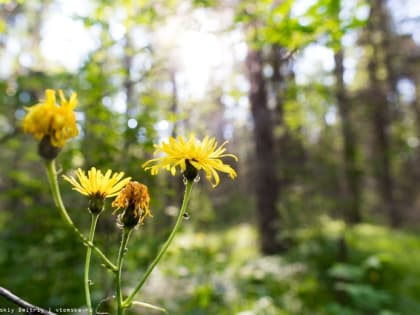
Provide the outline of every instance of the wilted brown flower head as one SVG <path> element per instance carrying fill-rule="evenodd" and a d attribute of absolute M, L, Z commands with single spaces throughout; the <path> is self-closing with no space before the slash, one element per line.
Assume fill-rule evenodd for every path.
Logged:
<path fill-rule="evenodd" d="M 132 228 L 138 225 L 144 223 L 144 219 L 148 216 L 152 217 L 150 209 L 150 198 L 147 186 L 136 181 L 130 181 L 119 193 L 116 198 L 113 202 L 112 205 L 115 209 L 114 213 L 118 213 L 118 220 L 120 225 L 127 228 Z"/>

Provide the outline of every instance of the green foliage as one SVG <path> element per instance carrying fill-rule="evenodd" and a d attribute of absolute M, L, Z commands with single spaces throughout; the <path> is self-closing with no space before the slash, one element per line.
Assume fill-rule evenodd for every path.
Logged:
<path fill-rule="evenodd" d="M 261 47 L 268 44 L 274 44 L 292 50 L 302 49 L 309 44 L 318 41 L 325 41 L 327 38 L 327 45 L 335 49 L 340 48 L 340 40 L 344 34 L 365 25 L 366 21 L 357 19 L 354 14 L 350 14 L 351 19 L 345 20 L 339 19 L 341 4 L 341 0 L 325 0 L 315 1 L 308 6 L 300 2 L 291 0 L 277 2 L 267 1 L 260 1 L 256 2 L 248 1 L 241 1 L 235 21 L 245 24 L 247 31 L 247 38 L 254 45 Z M 356 9 L 358 5 L 355 5 L 352 10 Z M 302 13 L 302 6 L 305 10 Z M 294 13 L 299 11 L 299 14 Z"/>
<path fill-rule="evenodd" d="M 193 6 L 202 7 L 212 7 L 216 6 L 216 5 L 218 1 L 216 0 L 192 0 L 192 2 Z"/>
<path fill-rule="evenodd" d="M 127 259 L 127 270 L 134 275 L 131 284 L 141 276 L 170 229 L 181 187 L 169 177 L 152 178 L 141 169 L 141 164 L 152 155 L 153 144 L 163 136 L 156 128 L 157 123 L 166 120 L 170 126 L 166 133 L 196 132 L 223 135 L 224 127 L 233 129 L 229 144 L 240 157 L 237 182 L 222 184 L 216 192 L 201 182 L 194 192 L 189 210 L 190 219 L 161 267 L 155 271 L 144 295 L 144 301 L 166 306 L 172 314 L 272 315 L 415 315 L 420 314 L 420 271 L 420 243 L 418 234 L 368 224 L 347 227 L 340 221 L 322 219 L 316 224 L 321 213 L 342 217 L 343 181 L 342 142 L 333 75 L 321 67 L 300 82 L 293 63 L 302 61 L 303 54 L 298 53 L 281 60 L 281 68 L 289 68 L 281 89 L 282 123 L 278 122 L 279 103 L 271 104 L 276 142 L 290 135 L 291 145 L 280 148 L 272 171 L 281 175 L 279 211 L 282 215 L 282 228 L 278 235 L 288 243 L 289 251 L 282 256 L 264 257 L 258 253 L 258 236 L 255 230 L 255 181 L 252 134 L 253 128 L 248 116 L 246 99 L 248 90 L 242 57 L 238 59 L 230 77 L 239 82 L 231 91 L 223 86 L 224 82 L 209 82 L 209 91 L 205 100 L 187 100 L 180 92 L 177 109 L 173 109 L 174 103 L 167 67 L 180 66 L 169 52 L 157 51 L 153 37 L 156 29 L 177 13 L 205 13 L 222 11 L 224 2 L 215 0 L 195 0 L 188 2 L 173 0 L 97 0 L 89 2 L 94 11 L 87 16 L 75 16 L 95 38 L 97 44 L 76 70 L 67 70 L 42 57 L 43 24 L 50 15 L 47 8 L 59 5 L 56 1 L 34 4 L 30 1 L 0 1 L 0 56 L 11 69 L 0 81 L 0 273 L 1 285 L 41 306 L 83 305 L 82 287 L 83 251 L 62 223 L 49 194 L 44 170 L 37 154 L 37 145 L 29 135 L 23 135 L 20 128 L 25 106 L 36 104 L 46 88 L 63 89 L 67 95 L 72 91 L 78 92 L 79 104 L 77 108 L 80 136 L 67 144 L 57 161 L 61 172 L 69 172 L 78 167 L 86 169 L 93 165 L 122 171 L 150 186 L 154 218 L 133 238 Z M 243 32 L 247 45 L 263 50 L 267 69 L 271 64 L 269 53 L 274 46 L 283 51 L 301 51 L 315 43 L 336 51 L 344 48 L 349 64 L 347 70 L 356 72 L 352 82 L 346 82 L 357 135 L 361 146 L 359 162 L 361 166 L 364 217 L 383 223 L 386 214 L 373 207 L 377 198 L 369 163 L 373 136 L 367 79 L 371 48 L 363 46 L 366 21 L 357 17 L 356 11 L 371 4 L 365 1 L 353 1 L 348 11 L 343 12 L 344 0 L 309 1 L 296 13 L 297 1 L 246 1 L 236 2 L 234 21 L 229 29 L 240 40 Z M 398 100 L 392 105 L 390 133 L 392 173 L 398 183 L 395 191 L 399 209 L 416 225 L 418 166 L 418 122 L 415 118 L 415 101 L 409 102 L 389 91 Z M 106 270 L 100 266 L 92 270 L 94 305 L 103 300 L 101 311 L 110 311 L 110 294 L 112 286 Z M 98 228 L 97 243 L 108 253 L 116 252 L 119 231 L 109 211 Z M 75 195 L 68 184 L 61 181 L 65 199 L 78 226 L 86 232 L 89 220 L 84 200 Z M 399 55 L 394 61 L 396 79 L 418 72 L 416 67 Z M 361 34 L 352 48 L 342 46 L 342 37 L 356 30 Z M 400 34 L 395 33 L 391 39 L 400 52 L 411 54 L 412 50 L 400 45 Z M 272 93 L 277 91 L 268 70 L 264 81 Z M 123 27 L 125 33 L 117 40 L 111 30 L 116 25 Z M 325 117 L 332 112 L 337 116 L 337 122 L 327 123 Z M 210 122 L 218 113 L 223 121 L 215 127 Z M 227 105 L 220 101 L 227 94 L 235 103 Z M 237 121 L 225 117 L 227 112 L 243 117 Z M 149 314 L 139 307 L 132 314 Z M 343 255 L 340 243 L 344 240 L 347 253 Z M 9 305 L 0 297 L 0 306 Z M 101 265 L 95 257 L 93 265 Z M 32 63 L 21 62 L 29 57 Z"/>
<path fill-rule="evenodd" d="M 388 315 L 416 315 L 420 306 L 418 301 L 419 287 L 414 288 L 407 284 L 416 282 L 418 272 L 415 263 L 419 258 L 420 239 L 417 234 L 406 232 L 397 232 L 397 238 L 392 230 L 372 225 L 362 225 L 347 229 L 341 222 L 323 218 L 317 228 L 309 228 L 301 229 L 292 250 L 288 254 L 281 256 L 261 256 L 255 251 L 256 237 L 255 231 L 247 225 L 216 232 L 193 232 L 189 222 L 186 230 L 181 233 L 157 272 L 152 277 L 143 297 L 147 301 L 162 302 L 172 314 L 254 314 L 259 315 L 270 314 L 307 315 L 320 314 L 336 315 L 340 314 L 359 315 L 367 314 Z M 346 262 L 339 262 L 337 258 L 340 251 L 339 240 L 344 234 L 348 253 Z M 397 248 L 405 249 L 408 245 L 414 253 L 409 257 L 400 259 Z M 380 240 L 381 246 L 376 243 L 375 239 Z"/>
<path fill-rule="evenodd" d="M 360 314 L 370 313 L 375 314 L 416 314 L 420 305 L 417 300 L 420 288 L 416 285 L 398 284 L 406 281 L 411 282 L 418 272 L 414 265 L 419 258 L 417 254 L 407 259 L 398 251 L 403 251 L 406 246 L 420 246 L 420 240 L 418 236 L 409 233 L 397 232 L 381 227 L 364 224 L 350 229 L 336 221 L 324 220 L 319 231 L 310 229 L 302 230 L 302 242 L 297 250 L 299 259 L 304 258 L 317 272 L 319 281 L 317 295 L 326 299 L 317 306 L 322 310 L 326 304 L 325 312 L 329 314 Z M 343 258 L 343 245 L 345 253 Z M 340 262 L 340 257 L 345 262 Z"/>

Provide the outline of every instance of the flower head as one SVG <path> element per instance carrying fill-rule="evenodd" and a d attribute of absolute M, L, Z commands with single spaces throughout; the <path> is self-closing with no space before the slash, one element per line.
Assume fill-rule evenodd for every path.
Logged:
<path fill-rule="evenodd" d="M 30 107 L 26 108 L 28 112 L 23 121 L 23 128 L 24 132 L 33 134 L 38 141 L 46 137 L 48 137 L 52 146 L 59 148 L 63 147 L 67 140 L 78 135 L 74 110 L 77 104 L 77 96 L 74 92 L 68 101 L 65 99 L 63 92 L 59 89 L 59 95 L 61 103 L 61 107 L 57 105 L 56 100 L 55 91 L 48 88 L 45 92 L 45 101 Z"/>
<path fill-rule="evenodd" d="M 237 161 L 238 159 L 234 154 L 225 154 L 226 148 L 224 147 L 228 141 L 219 146 L 214 137 L 210 137 L 206 136 L 202 141 L 197 140 L 193 134 L 188 139 L 184 139 L 181 135 L 176 138 L 170 137 L 168 142 L 164 142 L 159 145 L 155 145 L 155 154 L 163 153 L 163 156 L 148 161 L 142 165 L 146 170 L 150 170 L 152 175 L 158 174 L 159 169 L 164 169 L 170 171 L 174 176 L 178 167 L 179 167 L 184 176 L 189 180 L 193 180 L 197 175 L 200 170 L 204 171 L 209 182 L 215 187 L 219 184 L 220 180 L 218 171 L 226 173 L 233 179 L 238 175 L 231 166 L 224 164 L 221 158 L 226 157 L 230 157 Z"/>
<path fill-rule="evenodd" d="M 77 179 L 74 177 L 70 177 L 63 175 L 64 179 L 73 185 L 73 189 L 84 195 L 89 197 L 89 210 L 93 213 L 98 213 L 102 211 L 104 204 L 104 199 L 110 197 L 116 196 L 130 180 L 132 178 L 123 178 L 125 173 L 121 172 L 112 174 L 112 170 L 108 170 L 104 175 L 100 170 L 98 170 L 93 166 L 86 175 L 84 171 L 79 168 L 76 172 Z"/>
<path fill-rule="evenodd" d="M 121 225 L 128 228 L 132 228 L 138 225 L 143 223 L 146 216 L 152 216 L 150 209 L 150 198 L 147 186 L 136 181 L 130 181 L 119 193 L 115 200 L 113 201 L 112 206 L 116 209 L 114 213 L 120 213 L 118 217 L 119 221 Z"/>

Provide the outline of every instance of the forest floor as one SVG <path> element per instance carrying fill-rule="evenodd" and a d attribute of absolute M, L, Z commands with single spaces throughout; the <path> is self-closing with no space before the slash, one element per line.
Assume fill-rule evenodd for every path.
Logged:
<path fill-rule="evenodd" d="M 223 231 L 203 233 L 185 230 L 178 237 L 163 263 L 148 282 L 143 295 L 145 300 L 165 305 L 170 314 L 197 315 L 211 314 L 230 315 L 281 315 L 285 314 L 332 315 L 416 315 L 420 314 L 420 235 L 411 232 L 394 230 L 381 226 L 362 224 L 347 228 L 342 222 L 324 218 L 317 227 L 305 228 L 294 231 L 294 237 L 287 254 L 275 256 L 262 256 L 258 253 L 256 232 L 250 225 L 242 225 Z"/>

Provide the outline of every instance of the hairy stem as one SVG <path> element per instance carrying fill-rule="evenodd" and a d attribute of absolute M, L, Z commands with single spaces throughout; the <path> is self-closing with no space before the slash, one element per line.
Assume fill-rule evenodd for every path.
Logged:
<path fill-rule="evenodd" d="M 85 291 L 86 303 L 88 310 L 88 315 L 92 315 L 92 303 L 91 299 L 90 290 L 91 281 L 89 278 L 90 264 L 92 249 L 91 247 L 87 247 L 86 254 L 85 264 L 84 275 L 84 285 Z M 88 238 L 89 242 L 93 242 L 96 226 L 99 216 L 99 214 L 92 214 L 91 217 L 91 224 L 90 228 L 89 237 Z"/>
<path fill-rule="evenodd" d="M 118 311 L 117 314 L 119 315 L 123 315 L 125 306 L 123 304 L 123 300 L 121 284 L 122 267 L 123 263 L 123 259 L 126 252 L 126 248 L 132 229 L 123 228 L 121 243 L 118 254 L 117 263 L 116 284 L 116 295 Z"/>
<path fill-rule="evenodd" d="M 60 214 L 64 220 L 67 224 L 81 240 L 85 245 L 93 249 L 97 255 L 101 258 L 105 266 L 110 269 L 115 273 L 117 269 L 116 266 L 106 257 L 104 253 L 83 235 L 75 225 L 72 220 L 68 214 L 61 197 L 61 195 L 57 179 L 57 174 L 54 160 L 46 160 L 46 165 L 47 173 L 50 185 L 55 203 L 59 210 Z"/>
<path fill-rule="evenodd" d="M 126 299 L 123 304 L 124 306 L 129 307 L 133 302 L 134 297 L 142 287 L 150 275 L 153 270 L 165 253 L 170 245 L 173 239 L 182 223 L 184 215 L 185 214 L 190 197 L 191 189 L 192 191 L 193 181 L 187 181 L 186 187 L 182 204 L 177 220 L 168 238 L 151 264 L 150 264 L 142 278 L 133 291 Z"/>

